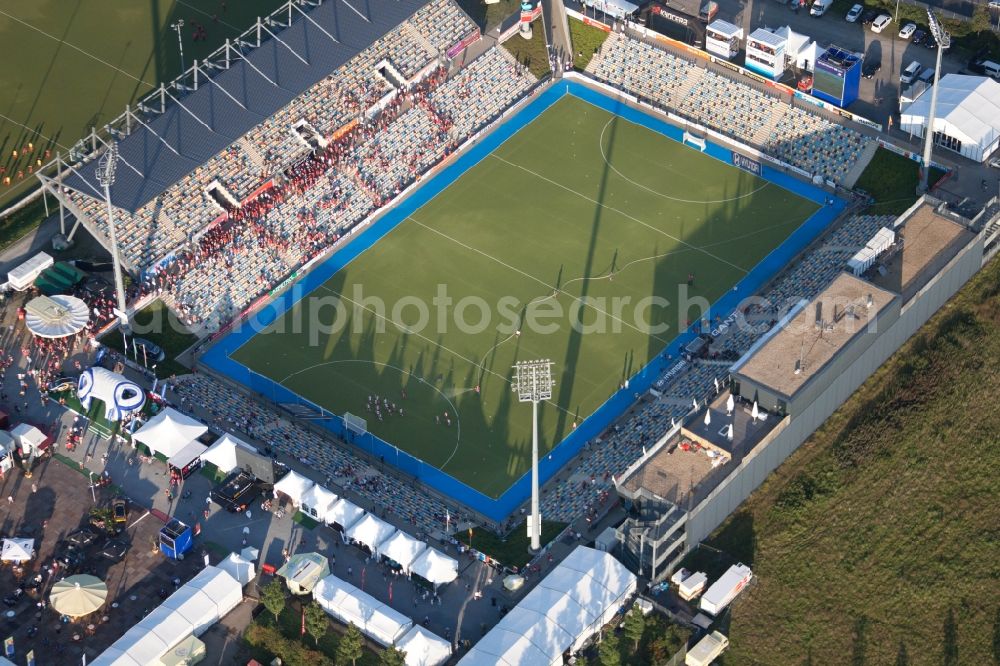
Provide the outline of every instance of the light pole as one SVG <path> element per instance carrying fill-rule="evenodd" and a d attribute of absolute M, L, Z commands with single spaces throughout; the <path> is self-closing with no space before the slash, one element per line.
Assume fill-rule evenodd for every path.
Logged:
<path fill-rule="evenodd" d="M 110 187 L 115 183 L 118 155 L 117 142 L 112 142 L 100 159 L 96 173 L 98 181 L 102 185 L 107 209 L 109 233 L 115 284 L 118 306 L 115 312 L 120 321 L 124 335 L 128 330 L 128 317 L 126 311 L 126 303 L 116 233 L 113 210 L 110 195 Z"/>
<path fill-rule="evenodd" d="M 945 31 L 932 11 L 928 10 L 929 30 L 938 44 L 933 84 L 925 131 L 923 157 L 921 167 L 921 179 L 918 189 L 918 195 L 928 191 L 934 135 L 934 128 L 939 85 L 941 74 L 943 51 L 950 47 L 950 35 Z"/>
<path fill-rule="evenodd" d="M 181 69 L 181 73 L 183 74 L 185 70 L 182 37 L 182 30 L 184 26 L 184 19 L 179 19 L 169 26 L 177 32 Z"/>
<path fill-rule="evenodd" d="M 543 360 L 518 362 L 514 367 L 514 376 L 511 389 L 518 395 L 519 402 L 532 402 L 532 432 L 531 513 L 527 520 L 528 535 L 530 539 L 530 550 L 536 554 L 540 549 L 541 521 L 539 504 L 538 451 L 538 405 L 541 401 L 551 399 L 554 383 L 551 370 L 553 363 L 547 359 Z"/>

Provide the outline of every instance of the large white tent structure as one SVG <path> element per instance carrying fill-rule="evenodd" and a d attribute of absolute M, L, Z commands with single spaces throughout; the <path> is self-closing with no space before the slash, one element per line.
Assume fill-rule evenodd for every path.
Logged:
<path fill-rule="evenodd" d="M 280 494 L 287 496 L 295 507 L 299 507 L 302 503 L 303 499 L 307 493 L 314 485 L 313 481 L 293 471 L 290 471 L 273 485 L 273 493 L 276 498 Z"/>
<path fill-rule="evenodd" d="M 242 601 L 242 585 L 223 569 L 213 566 L 207 566 L 190 581 L 182 586 L 153 611 L 128 631 L 92 662 L 93 666 L 145 666 L 158 663 L 173 648 L 192 636 L 199 636 Z"/>
<path fill-rule="evenodd" d="M 367 547 L 373 552 L 377 552 L 380 544 L 395 533 L 397 528 L 369 513 L 345 530 L 347 537 Z"/>
<path fill-rule="evenodd" d="M 172 457 L 180 451 L 187 445 L 201 436 L 208 431 L 208 427 L 199 421 L 172 408 L 168 407 L 151 419 L 133 434 L 133 440 L 147 446 L 154 454 L 158 453 L 168 458 Z"/>
<path fill-rule="evenodd" d="M 411 565 L 423 551 L 427 549 L 427 544 L 410 536 L 402 531 L 398 531 L 378 546 L 379 554 L 390 559 L 400 565 L 405 573 L 409 573 Z"/>
<path fill-rule="evenodd" d="M 398 650 L 405 652 L 405 663 L 409 666 L 438 666 L 448 660 L 451 655 L 451 644 L 419 625 L 415 625 L 395 644 Z"/>
<path fill-rule="evenodd" d="M 332 507 L 338 500 L 338 496 L 331 491 L 318 484 L 316 484 L 303 495 L 301 503 L 301 510 L 312 517 L 321 522 L 326 522 L 326 517 Z"/>
<path fill-rule="evenodd" d="M 610 554 L 581 546 L 576 549 L 547 576 L 458 662 L 464 665 L 491 664 L 535 666 L 562 665 L 565 651 L 576 651 L 609 621 L 636 591 L 637 578 Z"/>
<path fill-rule="evenodd" d="M 141 409 L 145 403 L 145 394 L 142 388 L 136 383 L 119 374 L 99 366 L 94 366 L 82 372 L 77 382 L 77 395 L 83 408 L 89 409 L 94 398 L 101 400 L 105 407 L 105 418 L 110 421 L 120 420 L 125 414 Z"/>
<path fill-rule="evenodd" d="M 934 130 L 937 135 L 935 142 L 977 162 L 984 162 L 1000 145 L 1000 83 L 990 77 L 953 74 L 947 74 L 938 81 L 938 96 Z M 927 124 L 932 91 L 926 90 L 905 108 L 900 115 L 900 130 L 922 138 Z"/>
<path fill-rule="evenodd" d="M 346 624 L 354 624 L 364 634 L 384 646 L 392 645 L 402 638 L 413 623 L 409 618 L 352 585 L 332 575 L 320 581 L 313 590 L 313 598 L 328 614 Z"/>
<path fill-rule="evenodd" d="M 220 471 L 225 474 L 231 472 L 239 466 L 236 449 L 241 448 L 251 452 L 256 452 L 256 449 L 242 440 L 226 432 L 201 455 L 202 461 L 211 463 Z"/>
<path fill-rule="evenodd" d="M 342 498 L 332 505 L 326 514 L 325 521 L 328 525 L 338 525 L 345 530 L 349 528 L 364 516 L 365 511 L 351 502 Z"/>
<path fill-rule="evenodd" d="M 419 576 L 436 586 L 454 581 L 458 575 L 458 561 L 431 547 L 427 547 L 414 561 L 410 566 L 410 572 Z"/>

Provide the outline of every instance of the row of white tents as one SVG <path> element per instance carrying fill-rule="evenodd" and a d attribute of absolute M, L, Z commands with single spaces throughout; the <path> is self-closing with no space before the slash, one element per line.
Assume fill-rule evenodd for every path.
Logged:
<path fill-rule="evenodd" d="M 185 650 L 198 649 L 196 639 L 243 600 L 242 583 L 230 573 L 227 566 L 207 566 L 190 581 L 182 586 L 108 648 L 92 662 L 93 666 L 147 666 L 167 663 L 178 646 L 185 645 Z"/>
<path fill-rule="evenodd" d="M 409 666 L 437 666 L 447 661 L 451 654 L 451 644 L 419 625 L 415 625 L 411 619 L 351 584 L 331 574 L 320 581 L 313 590 L 313 598 L 327 613 L 344 624 L 353 624 L 363 633 L 383 646 L 393 646 L 406 653 L 405 663 Z"/>
<path fill-rule="evenodd" d="M 286 495 L 295 507 L 321 522 L 339 527 L 346 537 L 369 548 L 373 553 L 391 560 L 399 565 L 406 574 L 414 573 L 435 585 L 450 583 L 458 576 L 458 562 L 445 554 L 360 508 L 300 474 L 291 471 L 274 484 L 274 495 Z"/>
<path fill-rule="evenodd" d="M 636 592 L 637 578 L 610 554 L 580 545 L 541 581 L 538 585 L 463 657 L 459 665 L 495 664 L 505 666 L 557 666 L 564 663 L 563 653 L 577 651 L 612 618 Z"/>

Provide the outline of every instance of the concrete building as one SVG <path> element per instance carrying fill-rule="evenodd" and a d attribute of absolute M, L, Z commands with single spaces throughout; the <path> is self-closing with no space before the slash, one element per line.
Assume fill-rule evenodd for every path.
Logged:
<path fill-rule="evenodd" d="M 842 272 L 814 299 L 800 302 L 731 367 L 731 380 L 705 408 L 674 427 L 621 476 L 615 487 L 630 510 L 630 516 L 616 531 L 622 557 L 628 565 L 654 581 L 664 580 L 691 549 L 708 536 L 901 345 L 907 341 L 984 263 L 984 241 L 1000 238 L 1000 206 L 969 221 L 946 210 L 936 200 L 924 197 L 893 223 L 896 241 L 861 277 Z"/>

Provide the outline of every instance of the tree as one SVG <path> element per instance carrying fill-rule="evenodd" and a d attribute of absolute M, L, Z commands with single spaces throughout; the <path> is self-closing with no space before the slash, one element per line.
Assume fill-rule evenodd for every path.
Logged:
<path fill-rule="evenodd" d="M 623 623 L 623 630 L 626 637 L 634 642 L 633 652 L 637 651 L 645 630 L 645 617 L 637 602 L 625 617 Z"/>
<path fill-rule="evenodd" d="M 393 645 L 383 650 L 380 656 L 380 662 L 381 666 L 405 666 L 405 661 L 406 653 L 397 649 Z"/>
<path fill-rule="evenodd" d="M 613 630 L 607 632 L 598 649 L 598 656 L 601 666 L 620 666 L 621 660 L 619 649 L 619 639 Z"/>
<path fill-rule="evenodd" d="M 306 630 L 314 639 L 315 644 L 318 646 L 318 640 L 324 636 L 327 632 L 329 627 L 329 621 L 326 613 L 321 606 L 312 601 L 304 610 L 304 618 Z"/>
<path fill-rule="evenodd" d="M 350 624 L 347 631 L 341 638 L 336 653 L 336 661 L 339 666 L 344 666 L 349 662 L 354 666 L 363 653 L 364 640 L 362 635 L 355 625 Z"/>
<path fill-rule="evenodd" d="M 286 604 L 285 587 L 278 579 L 274 579 L 263 588 L 261 592 L 261 600 L 267 610 L 273 614 L 276 622 L 281 613 L 284 609 Z"/>

